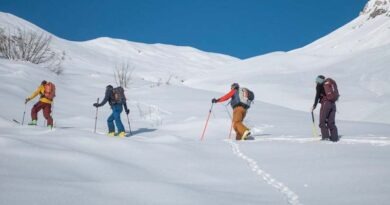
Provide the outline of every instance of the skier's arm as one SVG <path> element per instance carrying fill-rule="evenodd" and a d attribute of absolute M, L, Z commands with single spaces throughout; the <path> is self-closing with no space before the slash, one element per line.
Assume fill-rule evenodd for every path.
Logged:
<path fill-rule="evenodd" d="M 313 111 L 315 109 L 320 99 L 320 85 L 317 85 L 316 90 L 316 94 L 313 106 Z"/>
<path fill-rule="evenodd" d="M 130 110 L 128 109 L 126 101 L 124 100 L 123 104 L 126 114 L 129 114 Z"/>
<path fill-rule="evenodd" d="M 236 91 L 235 89 L 232 89 L 230 92 L 223 96 L 218 99 L 217 98 L 217 102 L 223 102 L 231 98 L 232 98 Z"/>
<path fill-rule="evenodd" d="M 105 96 L 102 102 L 98 104 L 98 107 L 105 105 L 109 99 L 111 92 L 110 90 L 106 90 Z"/>
<path fill-rule="evenodd" d="M 42 86 L 39 86 L 32 94 L 31 96 L 26 99 L 30 100 L 34 98 L 40 93 L 41 89 Z"/>

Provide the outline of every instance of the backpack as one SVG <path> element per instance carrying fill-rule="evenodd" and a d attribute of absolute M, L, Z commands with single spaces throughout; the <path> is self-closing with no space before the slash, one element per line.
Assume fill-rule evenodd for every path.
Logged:
<path fill-rule="evenodd" d="M 44 97 L 50 100 L 53 100 L 55 96 L 55 84 L 54 84 L 51 82 L 47 82 L 44 86 Z"/>
<path fill-rule="evenodd" d="M 126 99 L 124 94 L 124 90 L 120 85 L 119 87 L 113 88 L 112 92 L 111 101 L 112 104 L 122 103 L 122 102 L 126 101 Z"/>
<path fill-rule="evenodd" d="M 339 98 L 340 95 L 339 94 L 336 82 L 332 79 L 331 78 L 327 78 L 324 83 L 325 97 L 328 100 L 332 102 L 336 102 Z"/>
<path fill-rule="evenodd" d="M 238 92 L 239 98 L 240 103 L 247 109 L 251 106 L 252 102 L 254 99 L 254 93 L 250 90 L 246 88 L 239 88 Z"/>

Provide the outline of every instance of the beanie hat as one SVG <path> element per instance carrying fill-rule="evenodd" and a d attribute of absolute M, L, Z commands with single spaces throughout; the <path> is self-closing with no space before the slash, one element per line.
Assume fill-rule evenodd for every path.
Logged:
<path fill-rule="evenodd" d="M 238 89 L 239 88 L 239 84 L 237 83 L 233 83 L 231 86 L 232 89 Z"/>
<path fill-rule="evenodd" d="M 317 84 L 321 84 L 324 83 L 325 79 L 326 78 L 322 75 L 318 75 L 320 76 L 317 76 L 316 81 Z"/>

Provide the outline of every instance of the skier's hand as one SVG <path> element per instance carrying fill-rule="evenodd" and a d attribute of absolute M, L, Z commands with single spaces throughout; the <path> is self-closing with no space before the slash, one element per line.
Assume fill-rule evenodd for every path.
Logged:
<path fill-rule="evenodd" d="M 131 110 L 127 109 L 125 111 L 127 115 L 131 112 L 129 111 Z"/>
<path fill-rule="evenodd" d="M 27 104 L 30 100 L 30 98 L 26 98 L 25 100 L 25 104 Z"/>
<path fill-rule="evenodd" d="M 212 103 L 217 103 L 218 100 L 214 98 L 212 99 Z"/>
<path fill-rule="evenodd" d="M 99 107 L 99 104 L 98 103 L 94 103 L 93 106 L 98 107 Z"/>
<path fill-rule="evenodd" d="M 311 110 L 312 113 L 316 108 L 316 106 L 313 106 Z"/>

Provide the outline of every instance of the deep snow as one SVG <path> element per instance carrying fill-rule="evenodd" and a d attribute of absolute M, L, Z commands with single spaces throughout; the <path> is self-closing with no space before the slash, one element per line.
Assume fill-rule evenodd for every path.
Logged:
<path fill-rule="evenodd" d="M 349 110 L 358 110 L 362 107 L 378 121 L 389 122 L 388 110 L 375 111 L 380 106 L 388 107 L 388 86 L 386 66 L 389 44 L 346 55 L 329 52 L 319 56 L 304 54 L 305 48 L 287 53 L 275 53 L 243 61 L 223 55 L 206 53 L 195 49 L 164 45 L 150 45 L 106 38 L 83 42 L 72 42 L 55 38 L 53 44 L 58 50 L 65 50 L 67 57 L 64 63 L 65 71 L 63 75 L 58 76 L 29 63 L 0 59 L 0 142 L 0 204 L 219 204 L 388 204 L 390 187 L 389 175 L 390 161 L 390 125 L 384 123 L 362 122 L 359 114 Z M 336 120 L 342 139 L 337 143 L 325 142 L 313 137 L 311 117 L 309 112 L 314 96 L 314 85 L 312 81 L 319 69 L 311 72 L 309 62 L 315 62 L 325 70 L 329 68 L 339 81 L 344 93 L 340 102 L 338 116 L 356 121 Z M 106 136 L 106 117 L 111 113 L 108 105 L 98 109 L 98 134 L 93 133 L 95 109 L 92 105 L 98 97 L 102 98 L 106 84 L 114 84 L 112 67 L 125 60 L 131 62 L 135 68 L 132 83 L 126 93 L 131 111 L 130 119 L 133 136 L 124 139 Z M 204 140 L 200 138 L 213 97 L 218 97 L 227 92 L 233 77 L 235 81 L 254 90 L 256 95 L 256 101 L 250 109 L 245 122 L 251 129 L 256 139 L 252 141 L 231 141 L 229 137 L 231 108 L 225 104 L 214 105 Z M 44 122 L 41 113 L 38 127 L 20 126 L 11 119 L 21 120 L 26 109 L 26 121 L 30 120 L 29 113 L 34 102 L 28 103 L 25 110 L 24 101 L 44 78 L 57 84 L 57 91 L 53 115 L 56 127 L 52 130 L 43 127 Z M 355 67 L 339 69 L 333 65 L 346 65 L 362 58 L 366 59 L 356 62 L 356 66 L 366 63 L 377 70 L 383 90 L 380 98 L 373 98 L 370 91 L 354 93 L 353 80 L 341 77 L 355 71 Z M 0 14 L 0 25 L 10 22 L 7 26 L 28 26 L 34 29 L 39 29 L 11 15 Z M 369 79 L 373 76 L 374 71 L 363 70 L 363 66 L 356 69 Z M 157 85 L 160 78 L 163 82 L 172 74 L 175 80 L 168 84 Z M 228 75 L 234 67 L 242 70 L 240 75 Z M 127 119 L 122 113 L 122 120 L 128 130 Z M 257 64 L 264 64 L 263 69 L 255 69 Z M 274 104 L 286 105 L 289 109 Z M 285 83 L 293 86 L 287 89 Z M 301 106 L 301 111 L 295 110 Z"/>

